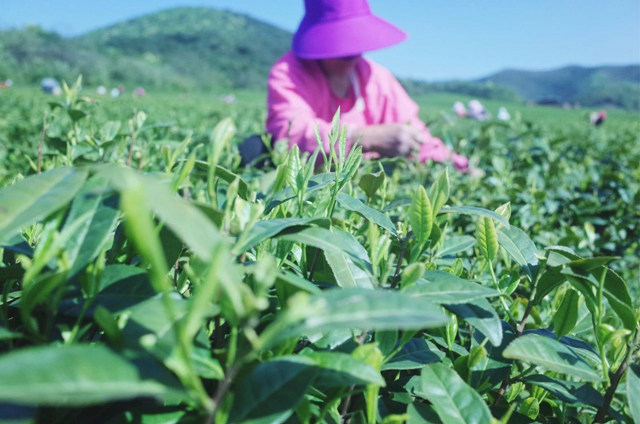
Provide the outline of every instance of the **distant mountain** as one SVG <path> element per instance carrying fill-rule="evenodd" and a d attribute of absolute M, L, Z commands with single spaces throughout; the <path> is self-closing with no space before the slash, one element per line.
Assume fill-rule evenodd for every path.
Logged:
<path fill-rule="evenodd" d="M 50 76 L 68 81 L 74 81 L 78 74 L 83 74 L 85 85 L 140 85 L 148 88 L 165 89 L 249 88 L 264 89 L 269 68 L 290 47 L 291 33 L 242 14 L 206 8 L 185 7 L 163 10 L 70 38 L 32 26 L 17 30 L 0 31 L 0 80 L 11 78 L 17 83 L 39 83 L 42 78 Z M 543 72 L 534 71 L 506 70 L 475 81 L 451 81 L 432 83 L 409 80 L 401 81 L 412 95 L 438 91 L 450 92 L 482 98 L 540 101 L 550 103 L 579 103 L 586 106 L 606 105 L 638 109 L 640 101 L 640 65 L 589 67 L 574 66 Z"/>
<path fill-rule="evenodd" d="M 626 66 L 606 66 L 592 67 L 570 66 L 547 71 L 537 71 L 505 70 L 481 79 L 477 82 L 488 83 L 511 88 L 525 99 L 538 102 L 578 103 L 585 106 L 610 105 L 637 109 L 640 105 L 640 65 L 630 65 Z"/>
<path fill-rule="evenodd" d="M 289 49 L 291 36 L 288 32 L 242 14 L 205 8 L 174 8 L 136 18 L 72 38 L 64 38 L 36 27 L 0 32 L 0 79 L 4 74 L 17 81 L 36 82 L 47 75 L 72 81 L 81 72 L 87 85 L 128 83 L 159 87 L 195 89 L 205 87 L 264 87 L 270 66 Z"/>

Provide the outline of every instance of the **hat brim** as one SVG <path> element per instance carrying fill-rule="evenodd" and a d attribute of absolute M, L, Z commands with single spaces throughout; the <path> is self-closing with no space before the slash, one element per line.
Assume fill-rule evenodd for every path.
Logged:
<path fill-rule="evenodd" d="M 294 36 L 292 46 L 293 53 L 298 57 L 304 59 L 323 59 L 343 57 L 357 55 L 369 51 L 385 48 L 404 41 L 407 37 L 406 33 L 388 22 L 374 15 L 369 14 L 341 20 L 321 22 L 308 25 L 303 21 Z"/>

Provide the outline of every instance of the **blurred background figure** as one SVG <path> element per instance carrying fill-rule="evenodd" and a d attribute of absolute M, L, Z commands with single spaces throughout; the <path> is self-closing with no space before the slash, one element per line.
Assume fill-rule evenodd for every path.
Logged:
<path fill-rule="evenodd" d="M 502 121 L 509 121 L 511 118 L 511 116 L 508 111 L 505 107 L 500 107 L 497 116 L 497 118 Z"/>
<path fill-rule="evenodd" d="M 145 89 L 141 87 L 138 87 L 134 90 L 133 95 L 135 97 L 143 97 L 147 94 L 146 93 Z"/>
<path fill-rule="evenodd" d="M 119 94 L 123 94 L 125 91 L 125 86 L 123 85 L 119 85 L 117 88 L 117 89 L 119 92 Z"/>
<path fill-rule="evenodd" d="M 453 110 L 455 114 L 459 117 L 466 117 L 468 113 L 466 108 L 464 104 L 460 101 L 456 101 L 453 106 Z"/>
<path fill-rule="evenodd" d="M 606 118 L 606 112 L 603 110 L 598 110 L 600 111 L 595 111 L 590 114 L 590 124 L 593 126 L 599 126 L 605 122 Z"/>
<path fill-rule="evenodd" d="M 107 88 L 101 85 L 97 88 L 96 93 L 101 96 L 103 96 L 107 94 Z"/>
<path fill-rule="evenodd" d="M 228 94 L 221 97 L 221 101 L 224 103 L 229 104 L 235 103 L 236 99 L 236 96 L 233 94 Z"/>
<path fill-rule="evenodd" d="M 117 88 L 113 88 L 110 92 L 110 97 L 113 98 L 117 98 L 120 94 L 120 90 Z"/>
<path fill-rule="evenodd" d="M 47 77 L 49 78 L 44 78 L 41 83 L 41 87 L 44 93 L 50 94 L 57 95 L 61 94 L 62 92 L 59 82 L 56 79 Z"/>
<path fill-rule="evenodd" d="M 476 120 L 480 121 L 484 121 L 490 118 L 490 114 L 489 113 L 478 99 L 473 99 L 468 103 L 469 117 Z"/>

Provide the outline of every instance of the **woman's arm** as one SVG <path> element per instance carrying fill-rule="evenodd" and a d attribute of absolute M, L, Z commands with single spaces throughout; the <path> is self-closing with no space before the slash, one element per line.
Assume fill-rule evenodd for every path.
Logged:
<path fill-rule="evenodd" d="M 421 162 L 432 160 L 443 162 L 450 160 L 458 170 L 464 171 L 468 171 L 468 158 L 453 152 L 438 138 L 431 135 L 427 127 L 419 118 L 419 108 L 416 103 L 412 100 L 398 81 L 385 69 L 381 70 L 387 74 L 384 76 L 386 80 L 385 88 L 388 100 L 385 109 L 385 114 L 384 119 L 393 122 L 405 122 L 410 124 L 414 128 L 420 131 L 422 135 L 422 141 L 418 157 Z"/>

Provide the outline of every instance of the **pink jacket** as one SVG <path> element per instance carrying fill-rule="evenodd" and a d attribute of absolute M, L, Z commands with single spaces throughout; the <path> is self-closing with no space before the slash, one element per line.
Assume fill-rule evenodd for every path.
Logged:
<path fill-rule="evenodd" d="M 301 151 L 312 152 L 317 148 L 313 123 L 317 123 L 320 134 L 324 137 L 324 146 L 327 152 L 329 148 L 326 136 L 330 130 L 332 118 L 339 105 L 341 109 L 341 124 L 349 126 L 360 126 L 396 123 L 409 123 L 422 131 L 424 138 L 419 158 L 422 162 L 430 159 L 441 162 L 452 160 L 457 169 L 464 170 L 468 169 L 468 160 L 463 156 L 453 153 L 439 138 L 433 137 L 418 116 L 419 109 L 400 84 L 387 69 L 365 58 L 361 58 L 356 65 L 356 70 L 360 94 L 364 102 L 364 108 L 358 107 L 353 89 L 348 99 L 340 99 L 333 94 L 317 61 L 302 60 L 295 57 L 292 52 L 288 52 L 274 64 L 269 75 L 267 100 L 268 112 L 266 124 L 267 131 L 277 140 L 288 138 L 290 146 L 297 144 Z"/>

